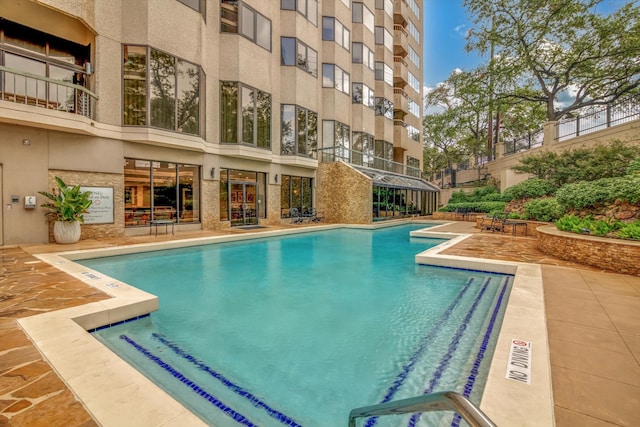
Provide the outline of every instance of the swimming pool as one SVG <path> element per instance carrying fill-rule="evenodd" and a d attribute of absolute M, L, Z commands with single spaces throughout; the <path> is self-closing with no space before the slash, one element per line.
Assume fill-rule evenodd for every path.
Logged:
<path fill-rule="evenodd" d="M 94 335 L 209 422 L 218 425 L 290 425 L 323 426 L 344 425 L 350 408 L 444 389 L 468 393 L 478 403 L 510 285 L 509 276 L 415 265 L 414 255 L 441 241 L 409 238 L 409 231 L 425 227 L 412 225 L 376 230 L 343 229 L 293 236 L 81 261 L 87 266 L 160 296 L 160 310 L 147 318 L 98 331 Z M 402 425 L 424 425 L 426 417 L 412 420 L 408 415 Z M 380 419 L 378 425 L 398 425 L 399 418 Z"/>

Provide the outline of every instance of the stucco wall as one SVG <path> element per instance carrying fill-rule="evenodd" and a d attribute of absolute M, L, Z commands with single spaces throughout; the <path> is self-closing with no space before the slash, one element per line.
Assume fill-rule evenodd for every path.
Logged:
<path fill-rule="evenodd" d="M 627 274 L 640 275 L 640 265 L 638 261 L 640 257 L 640 242 L 583 235 L 559 231 L 554 225 L 538 227 L 538 249 L 547 254 L 560 258 L 605 269 Z"/>
<path fill-rule="evenodd" d="M 372 206 L 373 200 L 371 179 L 341 161 L 332 163 L 320 163 L 317 171 L 318 189 L 316 196 L 316 204 L 318 212 L 324 212 L 325 222 L 332 223 L 372 224 Z"/>

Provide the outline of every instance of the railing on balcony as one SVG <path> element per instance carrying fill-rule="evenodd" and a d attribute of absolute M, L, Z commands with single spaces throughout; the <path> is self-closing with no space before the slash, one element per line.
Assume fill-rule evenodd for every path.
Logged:
<path fill-rule="evenodd" d="M 418 178 L 422 178 L 422 171 L 418 168 L 413 167 L 397 162 L 375 156 L 369 153 L 362 152 L 343 147 L 327 147 L 318 149 L 320 161 L 328 163 L 342 160 L 344 162 L 358 166 L 362 166 L 403 175 L 410 176 Z"/>
<path fill-rule="evenodd" d="M 404 96 L 402 97 L 408 98 L 408 95 L 406 91 L 400 88 L 394 88 L 394 94 Z"/>
<path fill-rule="evenodd" d="M 79 85 L 34 74 L 6 67 L 0 65 L 0 100 L 81 115 L 95 120 L 95 109 L 98 98 L 96 94 Z"/>
<path fill-rule="evenodd" d="M 404 36 L 408 38 L 409 36 L 408 32 L 407 31 L 402 25 L 394 24 L 394 31 L 400 31 Z"/>
<path fill-rule="evenodd" d="M 596 106 L 580 113 L 577 117 L 560 121 L 557 125 L 557 141 L 561 141 L 629 122 L 640 118 L 640 95 L 635 95 L 601 106 Z"/>
<path fill-rule="evenodd" d="M 404 66 L 408 67 L 408 64 L 405 59 L 400 56 L 394 56 L 394 62 L 398 62 L 403 64 Z"/>

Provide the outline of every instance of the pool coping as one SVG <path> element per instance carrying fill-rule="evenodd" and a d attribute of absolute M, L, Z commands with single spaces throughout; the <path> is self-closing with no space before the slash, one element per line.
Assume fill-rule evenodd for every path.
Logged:
<path fill-rule="evenodd" d="M 300 228 L 272 230 L 236 235 L 215 236 L 76 251 L 33 255 L 41 260 L 112 297 L 106 300 L 20 319 L 19 323 L 45 358 L 100 425 L 116 426 L 203 426 L 207 424 L 88 333 L 87 330 L 142 316 L 158 309 L 157 297 L 74 262 L 82 259 L 262 238 L 341 228 L 379 229 L 399 224 L 394 221 L 369 225 L 334 224 Z M 446 255 L 439 253 L 471 235 L 437 231 L 438 227 L 449 222 L 420 220 L 400 223 L 439 224 L 430 228 L 412 232 L 410 236 L 449 239 L 440 245 L 415 255 L 416 262 L 422 264 L 486 271 L 514 275 L 514 281 L 480 407 L 498 425 L 554 426 L 550 366 L 540 265 Z M 512 338 L 533 342 L 532 383 L 528 385 L 504 378 Z"/>

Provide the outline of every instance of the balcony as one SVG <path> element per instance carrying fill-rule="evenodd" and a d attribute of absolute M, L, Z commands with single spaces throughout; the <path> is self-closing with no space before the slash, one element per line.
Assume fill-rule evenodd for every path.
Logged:
<path fill-rule="evenodd" d="M 394 135 L 393 144 L 395 149 L 399 149 L 406 150 L 410 149 L 412 141 L 409 137 L 408 133 L 407 124 L 403 120 L 395 119 L 394 122 Z"/>
<path fill-rule="evenodd" d="M 403 58 L 408 55 L 409 35 L 405 28 L 401 25 L 396 24 L 394 27 L 394 56 L 398 56 Z"/>
<path fill-rule="evenodd" d="M 408 64 L 405 59 L 399 56 L 394 56 L 394 87 L 404 88 L 408 83 L 409 80 L 408 75 Z"/>
<path fill-rule="evenodd" d="M 400 110 L 406 114 L 408 111 L 408 97 L 407 93 L 403 89 L 394 87 L 394 100 L 393 98 L 394 104 L 394 110 Z"/>
<path fill-rule="evenodd" d="M 394 23 L 405 26 L 407 22 L 406 16 L 407 18 L 411 12 L 411 10 L 406 0 L 394 0 Z"/>
<path fill-rule="evenodd" d="M 0 88 L 0 101 L 5 101 L 83 116 L 93 120 L 95 115 L 95 109 L 98 97 L 83 86 L 32 74 L 0 65 L 0 82 L 4 83 Z"/>
<path fill-rule="evenodd" d="M 331 162 L 342 161 L 357 166 L 361 166 L 408 176 L 420 178 L 422 174 L 420 169 L 408 166 L 404 164 L 374 156 L 373 154 L 357 151 L 344 147 L 328 147 L 326 148 L 318 149 L 319 154 L 318 156 L 321 162 Z"/>

